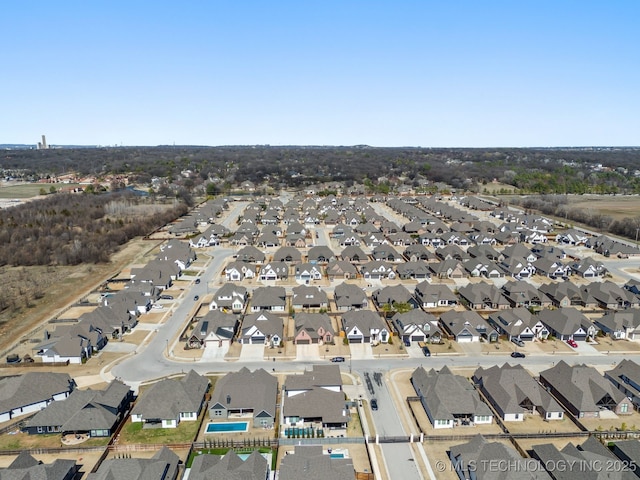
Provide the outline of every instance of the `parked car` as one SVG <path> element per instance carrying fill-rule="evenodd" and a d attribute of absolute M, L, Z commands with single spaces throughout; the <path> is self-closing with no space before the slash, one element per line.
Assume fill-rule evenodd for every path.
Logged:
<path fill-rule="evenodd" d="M 411 344 L 410 340 L 408 339 L 404 339 L 403 342 L 406 347 L 409 347 Z"/>
<path fill-rule="evenodd" d="M 372 410 L 376 411 L 378 410 L 378 406 L 377 399 L 373 398 L 375 399 L 371 399 L 370 405 Z"/>
<path fill-rule="evenodd" d="M 196 278 L 195 283 L 196 284 L 200 284 L 201 280 L 200 278 Z"/>
<path fill-rule="evenodd" d="M 511 341 L 515 344 L 520 347 L 524 347 L 525 345 L 524 341 L 518 338 L 512 338 Z"/>
<path fill-rule="evenodd" d="M 431 356 L 431 353 L 428 347 L 427 346 L 423 346 L 422 349 L 422 353 L 423 351 L 424 356 L 429 357 Z"/>
<path fill-rule="evenodd" d="M 194 296 L 194 301 L 198 301 L 199 300 L 199 296 L 197 295 Z"/>
<path fill-rule="evenodd" d="M 174 297 L 170 295 L 164 294 L 165 295 L 160 295 L 160 299 L 167 300 L 173 300 L 174 298 Z"/>
<path fill-rule="evenodd" d="M 577 348 L 578 346 L 577 342 L 576 341 L 572 339 L 568 339 L 566 342 L 567 344 L 573 348 Z"/>
<path fill-rule="evenodd" d="M 525 358 L 525 354 L 520 352 L 515 351 L 511 353 L 511 357 L 514 358 Z"/>
<path fill-rule="evenodd" d="M 336 356 L 338 357 L 334 357 L 329 361 L 336 363 L 341 363 L 345 361 L 345 358 L 341 356 Z"/>

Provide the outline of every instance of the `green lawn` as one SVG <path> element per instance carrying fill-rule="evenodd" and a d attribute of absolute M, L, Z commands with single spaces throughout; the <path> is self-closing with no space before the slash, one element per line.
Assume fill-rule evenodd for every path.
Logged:
<path fill-rule="evenodd" d="M 159 444 L 182 443 L 189 443 L 194 441 L 201 424 L 202 415 L 198 421 L 181 421 L 177 428 L 143 428 L 143 422 L 133 422 L 129 419 L 120 433 L 119 443 L 124 444 Z"/>

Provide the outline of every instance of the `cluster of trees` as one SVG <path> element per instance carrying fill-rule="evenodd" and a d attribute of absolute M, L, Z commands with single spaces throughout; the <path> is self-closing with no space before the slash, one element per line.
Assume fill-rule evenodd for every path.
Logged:
<path fill-rule="evenodd" d="M 82 263 L 97 263 L 109 261 L 110 255 L 116 251 L 118 247 L 134 237 L 146 235 L 187 212 L 188 208 L 181 203 L 150 215 L 132 215 L 125 212 L 118 216 L 108 205 L 126 198 L 135 201 L 133 194 L 119 193 L 99 195 L 75 194 L 57 194 L 5 210 L 0 210 L 0 265 L 74 265 Z"/>
<path fill-rule="evenodd" d="M 18 172 L 25 179 L 35 179 L 41 176 L 77 172 L 83 175 L 127 174 L 140 184 L 148 184 L 153 177 L 164 178 L 189 190 L 216 178 L 222 192 L 231 185 L 248 180 L 260 185 L 265 181 L 272 187 L 300 187 L 327 181 L 340 181 L 348 184 L 370 182 L 370 191 L 387 191 L 392 183 L 402 182 L 417 186 L 424 180 L 446 183 L 457 189 L 470 189 L 496 179 L 513 186 L 523 193 L 640 193 L 640 179 L 631 174 L 638 168 L 639 148 L 614 149 L 594 148 L 537 149 L 374 148 L 365 146 L 343 147 L 292 147 L 246 146 L 211 147 L 159 146 L 80 149 L 18 150 L 5 151 L 0 158 L 0 170 Z"/>

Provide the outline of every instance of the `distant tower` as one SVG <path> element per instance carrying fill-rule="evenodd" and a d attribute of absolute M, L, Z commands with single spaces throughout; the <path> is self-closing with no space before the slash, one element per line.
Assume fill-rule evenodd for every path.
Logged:
<path fill-rule="evenodd" d="M 45 135 L 42 135 L 42 149 L 48 149 L 47 142 L 46 144 L 46 139 Z"/>

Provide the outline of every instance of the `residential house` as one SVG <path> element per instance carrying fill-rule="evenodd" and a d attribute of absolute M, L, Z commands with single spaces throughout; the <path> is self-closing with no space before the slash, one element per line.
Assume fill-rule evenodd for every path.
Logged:
<path fill-rule="evenodd" d="M 411 382 L 420 401 L 434 429 L 451 428 L 458 426 L 469 426 L 493 423 L 493 414 L 488 406 L 482 402 L 478 393 L 470 382 L 462 376 L 454 375 L 446 365 L 438 372 L 433 369 L 427 371 L 422 367 L 418 367 L 411 376 Z"/>
<path fill-rule="evenodd" d="M 188 244 L 177 239 L 171 239 L 165 244 L 160 246 L 160 251 L 156 257 L 156 259 L 169 262 L 173 262 L 178 265 L 178 266 L 182 272 L 189 267 L 194 260 L 196 260 L 197 256 L 194 250 Z"/>
<path fill-rule="evenodd" d="M 301 253 L 297 248 L 285 246 L 280 248 L 274 253 L 273 258 L 273 263 L 281 262 L 289 264 L 292 263 L 300 263 L 302 257 Z"/>
<path fill-rule="evenodd" d="M 521 257 L 507 257 L 500 262 L 499 266 L 504 270 L 506 274 L 517 279 L 524 278 L 529 278 L 536 273 L 533 263 Z"/>
<path fill-rule="evenodd" d="M 630 399 L 603 376 L 594 368 L 583 364 L 570 366 L 564 360 L 560 360 L 552 367 L 540 373 L 540 383 L 571 413 L 578 418 L 601 418 L 601 411 L 608 410 L 618 415 L 631 414 L 633 410 L 633 405 Z"/>
<path fill-rule="evenodd" d="M 599 277 L 604 276 L 607 271 L 603 263 L 599 262 L 595 260 L 590 257 L 585 257 L 570 264 L 572 274 L 574 274 L 584 278 L 595 278 Z"/>
<path fill-rule="evenodd" d="M 250 263 L 263 264 L 266 260 L 266 255 L 255 247 L 251 245 L 249 245 L 242 248 L 238 251 L 236 255 L 237 261 Z"/>
<path fill-rule="evenodd" d="M 627 397 L 631 399 L 636 410 L 640 409 L 640 365 L 629 359 L 624 359 L 611 370 L 605 372 L 604 375 L 611 383 Z"/>
<path fill-rule="evenodd" d="M 511 309 L 503 310 L 493 313 L 488 318 L 488 322 L 498 331 L 500 335 L 505 335 L 509 340 L 532 341 L 537 339 L 543 340 L 548 338 L 549 332 L 537 315 L 533 315 L 527 308 L 521 307 L 517 307 Z"/>
<path fill-rule="evenodd" d="M 321 263 L 319 264 L 324 264 L 336 261 L 336 256 L 334 252 L 327 246 L 323 245 L 319 245 L 311 248 L 309 250 L 307 257 L 308 262 L 314 264 Z"/>
<path fill-rule="evenodd" d="M 496 478 L 496 470 L 510 472 L 503 477 L 521 480 L 550 480 L 551 478 L 544 470 L 543 466 L 529 458 L 525 459 L 512 447 L 499 442 L 489 442 L 480 433 L 466 443 L 453 446 L 449 449 L 448 454 L 453 468 L 461 480 L 469 479 L 486 480 Z M 497 467 L 503 465 L 507 467 Z"/>
<path fill-rule="evenodd" d="M 498 332 L 483 318 L 476 311 L 457 311 L 451 310 L 444 313 L 440 316 L 440 322 L 446 333 L 454 338 L 454 340 L 460 343 L 479 342 L 481 338 L 490 342 L 494 342 L 498 341 Z"/>
<path fill-rule="evenodd" d="M 392 318 L 391 322 L 396 332 L 403 342 L 413 343 L 414 342 L 425 342 L 437 344 L 442 343 L 442 333 L 439 327 L 439 323 L 436 317 L 419 309 L 415 309 L 405 313 L 396 313 Z"/>
<path fill-rule="evenodd" d="M 262 344 L 272 346 L 279 346 L 284 338 L 284 328 L 282 318 L 268 311 L 260 311 L 245 316 L 242 322 L 241 336 L 238 341 L 242 344 Z"/>
<path fill-rule="evenodd" d="M 277 234 L 271 231 L 263 231 L 255 241 L 256 245 L 260 247 L 265 248 L 280 247 L 280 239 Z"/>
<path fill-rule="evenodd" d="M 435 255 L 442 261 L 449 260 L 453 259 L 461 262 L 466 260 L 471 257 L 463 250 L 459 246 L 455 245 L 447 245 L 440 248 L 436 248 Z"/>
<path fill-rule="evenodd" d="M 344 282 L 336 286 L 334 290 L 334 300 L 336 304 L 336 308 L 340 311 L 345 311 L 355 309 L 364 309 L 368 307 L 368 300 L 366 294 L 363 289 L 356 285 Z"/>
<path fill-rule="evenodd" d="M 498 278 L 503 278 L 505 275 L 503 270 L 494 262 L 485 257 L 480 256 L 476 257 L 473 257 L 463 262 L 462 265 L 468 276 L 473 277 Z"/>
<path fill-rule="evenodd" d="M 46 372 L 28 372 L 21 375 L 16 375 L 0 377 L 0 424 L 18 417 L 40 411 L 53 402 L 66 399 L 75 389 L 76 384 L 67 373 Z"/>
<path fill-rule="evenodd" d="M 253 292 L 253 297 L 251 301 L 251 312 L 258 312 L 263 310 L 271 312 L 284 312 L 286 305 L 286 292 L 285 287 L 269 286 L 267 287 L 258 287 Z"/>
<path fill-rule="evenodd" d="M 277 404 L 278 385 L 277 378 L 262 369 L 258 369 L 252 372 L 243 366 L 239 371 L 228 373 L 217 381 L 209 403 L 209 416 L 211 420 L 226 420 L 230 418 L 253 418 L 253 428 L 273 428 L 277 417 Z"/>
<path fill-rule="evenodd" d="M 623 311 L 607 311 L 599 318 L 594 320 L 596 327 L 600 329 L 605 335 L 609 335 L 612 339 L 619 340 L 625 339 L 630 340 L 640 340 L 640 309 L 630 309 Z"/>
<path fill-rule="evenodd" d="M 58 326 L 52 334 L 45 330 L 45 339 L 33 347 L 36 352 L 36 356 L 40 357 L 43 363 L 61 363 L 80 364 L 84 362 L 107 344 L 107 336 L 103 335 L 101 331 L 85 323 L 72 325 L 62 326 Z"/>
<path fill-rule="evenodd" d="M 395 279 L 396 274 L 392 265 L 386 261 L 382 261 L 374 260 L 359 266 L 364 279 L 368 280 L 373 279 Z"/>
<path fill-rule="evenodd" d="M 40 460 L 37 460 L 25 450 L 22 450 L 14 460 L 6 467 L 0 467 L 0 479 L 9 479 L 7 480 L 19 479 L 66 480 L 74 480 L 80 476 L 80 465 L 76 464 L 76 460 L 56 458 L 50 463 L 44 463 Z"/>
<path fill-rule="evenodd" d="M 189 470 L 189 480 L 227 479 L 258 480 L 268 480 L 270 477 L 270 472 L 269 465 L 265 457 L 257 450 L 253 450 L 248 456 L 244 457 L 239 456 L 234 450 L 230 450 L 222 456 L 211 454 L 204 454 L 195 456 Z"/>
<path fill-rule="evenodd" d="M 249 280 L 255 278 L 256 272 L 256 265 L 248 262 L 235 261 L 228 264 L 225 268 L 225 278 L 227 282 L 238 282 L 247 279 Z"/>
<path fill-rule="evenodd" d="M 350 417 L 349 409 L 346 404 L 345 394 L 342 390 L 342 381 L 339 368 L 335 365 L 314 365 L 311 371 L 306 371 L 301 375 L 288 375 L 283 389 L 283 409 L 282 413 L 285 427 L 281 430 L 285 436 L 287 429 L 309 428 L 317 431 L 322 430 L 324 437 L 339 436 L 344 436 Z"/>
<path fill-rule="evenodd" d="M 470 308 L 474 310 L 500 310 L 510 308 L 510 302 L 496 286 L 492 284 L 484 282 L 478 283 L 471 283 L 458 289 L 458 294 L 464 303 Z"/>
<path fill-rule="evenodd" d="M 531 284 L 525 281 L 520 280 L 518 281 L 509 281 L 502 286 L 503 295 L 506 297 L 512 307 L 541 308 L 550 307 L 552 302 L 547 296 L 539 292 L 537 288 Z"/>
<path fill-rule="evenodd" d="M 421 261 L 410 261 L 396 265 L 395 270 L 399 279 L 413 279 L 420 280 L 429 279 L 431 276 L 431 270 L 428 263 L 420 260 Z"/>
<path fill-rule="evenodd" d="M 307 283 L 311 281 L 317 281 L 323 278 L 321 265 L 310 263 L 302 263 L 295 265 L 295 277 L 296 281 Z"/>
<path fill-rule="evenodd" d="M 424 281 L 417 284 L 415 290 L 415 296 L 420 305 L 423 309 L 432 309 L 448 307 L 455 307 L 458 303 L 458 298 L 447 285 L 441 284 L 432 284 L 426 281 Z"/>
<path fill-rule="evenodd" d="M 205 395 L 209 388 L 209 381 L 206 377 L 198 375 L 194 370 L 190 370 L 186 375 L 180 378 L 166 378 L 152 385 L 139 396 L 131 412 L 131 422 L 143 422 L 143 428 L 176 428 L 183 421 L 197 421 L 205 401 Z"/>
<path fill-rule="evenodd" d="M 448 259 L 438 262 L 433 262 L 429 263 L 429 267 L 433 276 L 440 279 L 457 279 L 466 278 L 468 275 L 460 260 L 452 259 Z"/>
<path fill-rule="evenodd" d="M 370 343 L 374 345 L 380 343 L 387 343 L 389 338 L 389 330 L 385 322 L 378 313 L 368 310 L 349 310 L 342 315 L 342 328 L 349 343 Z"/>
<path fill-rule="evenodd" d="M 84 435 L 91 437 L 110 437 L 114 432 L 128 411 L 133 398 L 133 392 L 130 387 L 115 379 L 104 390 L 81 390 L 75 389 L 66 399 L 51 403 L 27 421 L 22 430 L 29 434 L 41 434 L 54 433 Z"/>
<path fill-rule="evenodd" d="M 501 366 L 494 366 L 487 368 L 478 368 L 473 375 L 472 379 L 503 421 L 524 421 L 527 415 L 540 415 L 545 421 L 560 420 L 564 419 L 564 410 L 552 396 L 520 365 L 510 365 L 506 363 Z"/>
<path fill-rule="evenodd" d="M 418 308 L 419 304 L 412 294 L 404 285 L 399 284 L 392 286 L 387 286 L 372 292 L 371 297 L 378 309 L 385 311 L 394 309 L 394 305 L 399 304 L 405 304 L 412 308 Z"/>
<path fill-rule="evenodd" d="M 285 455 L 282 459 L 279 470 L 279 480 L 297 480 L 301 479 L 310 480 L 356 480 L 356 475 L 352 459 L 350 458 L 337 458 L 329 452 L 323 453 L 323 445 L 296 445 L 292 454 Z"/>
<path fill-rule="evenodd" d="M 640 442 L 636 439 L 629 439 L 627 440 L 616 440 L 611 448 L 612 453 L 619 459 L 617 463 L 610 462 L 608 465 L 612 465 L 611 470 L 622 472 L 630 478 L 634 474 L 636 479 L 640 474 Z M 617 470 L 612 469 L 617 468 Z"/>
<path fill-rule="evenodd" d="M 375 247 L 372 251 L 371 255 L 374 260 L 394 263 L 403 261 L 402 255 L 397 252 L 391 245 L 380 245 Z"/>
<path fill-rule="evenodd" d="M 357 270 L 355 266 L 351 263 L 347 261 L 338 260 L 329 263 L 326 268 L 326 273 L 329 280 L 333 281 L 337 279 L 355 279 L 357 276 Z"/>
<path fill-rule="evenodd" d="M 629 468 L 629 464 L 620 460 L 594 436 L 590 436 L 582 445 L 575 446 L 571 441 L 561 449 L 552 443 L 533 445 L 531 451 L 532 458 L 539 460 L 553 479 L 579 480 L 583 479 L 604 480 L 614 479 L 627 480 L 638 479 Z M 608 466 L 604 469 L 602 465 Z M 559 472 L 562 467 L 562 473 Z"/>
<path fill-rule="evenodd" d="M 415 244 L 409 246 L 404 250 L 403 255 L 405 259 L 409 262 L 425 261 L 426 262 L 432 261 L 436 261 L 437 259 L 434 253 L 430 252 L 424 245 L 420 244 Z"/>
<path fill-rule="evenodd" d="M 560 282 L 544 283 L 539 286 L 538 290 L 546 295 L 550 298 L 553 306 L 558 307 L 581 306 L 590 309 L 596 308 L 598 304 L 591 294 L 585 289 L 569 281 Z"/>
<path fill-rule="evenodd" d="M 347 246 L 341 253 L 341 259 L 348 262 L 353 263 L 361 263 L 369 261 L 369 256 L 365 254 L 363 250 L 358 246 L 353 245 L 351 246 Z"/>
<path fill-rule="evenodd" d="M 535 268 L 537 274 L 548 278 L 555 279 L 566 277 L 571 274 L 571 267 L 562 263 L 561 261 L 552 259 L 547 257 L 540 257 L 532 264 Z"/>
<path fill-rule="evenodd" d="M 295 334 L 293 342 L 297 345 L 308 344 L 323 344 L 333 342 L 335 334 L 332 324 L 331 318 L 325 313 L 298 313 L 295 317 Z"/>
<path fill-rule="evenodd" d="M 213 294 L 213 298 L 209 306 L 209 310 L 220 310 L 224 312 L 230 311 L 236 313 L 243 312 L 247 304 L 248 298 L 248 292 L 246 288 L 232 283 L 226 283 Z"/>
<path fill-rule="evenodd" d="M 289 264 L 282 262 L 271 262 L 273 263 L 268 263 L 260 268 L 258 275 L 258 279 L 263 282 L 269 282 L 284 281 L 288 279 L 289 273 Z"/>
<path fill-rule="evenodd" d="M 312 365 L 311 370 L 306 370 L 301 374 L 293 374 L 287 376 L 283 390 L 286 397 L 292 397 L 312 390 L 316 388 L 320 388 L 335 392 L 342 392 L 342 386 L 343 384 L 340 369 L 337 365 L 317 365 Z"/>
<path fill-rule="evenodd" d="M 326 292 L 318 287 L 301 285 L 293 288 L 292 305 L 293 309 L 320 309 L 328 307 L 328 298 Z"/>
<path fill-rule="evenodd" d="M 237 315 L 226 313 L 220 310 L 209 310 L 205 316 L 199 319 L 187 341 L 188 348 L 214 348 L 229 347 L 238 328 L 238 320 Z"/>
<path fill-rule="evenodd" d="M 596 301 L 601 308 L 615 310 L 619 309 L 636 308 L 640 306 L 640 301 L 636 295 L 620 286 L 617 285 L 610 281 L 603 282 L 593 282 L 583 287 Z"/>
<path fill-rule="evenodd" d="M 589 238 L 588 235 L 575 229 L 569 229 L 557 234 L 555 239 L 557 243 L 562 243 L 572 245 L 585 245 Z"/>
<path fill-rule="evenodd" d="M 596 326 L 582 313 L 573 307 L 565 307 L 554 310 L 544 309 L 539 312 L 538 316 L 543 325 L 549 330 L 550 334 L 562 341 L 573 340 L 577 342 L 584 341 L 595 336 L 597 332 Z"/>

